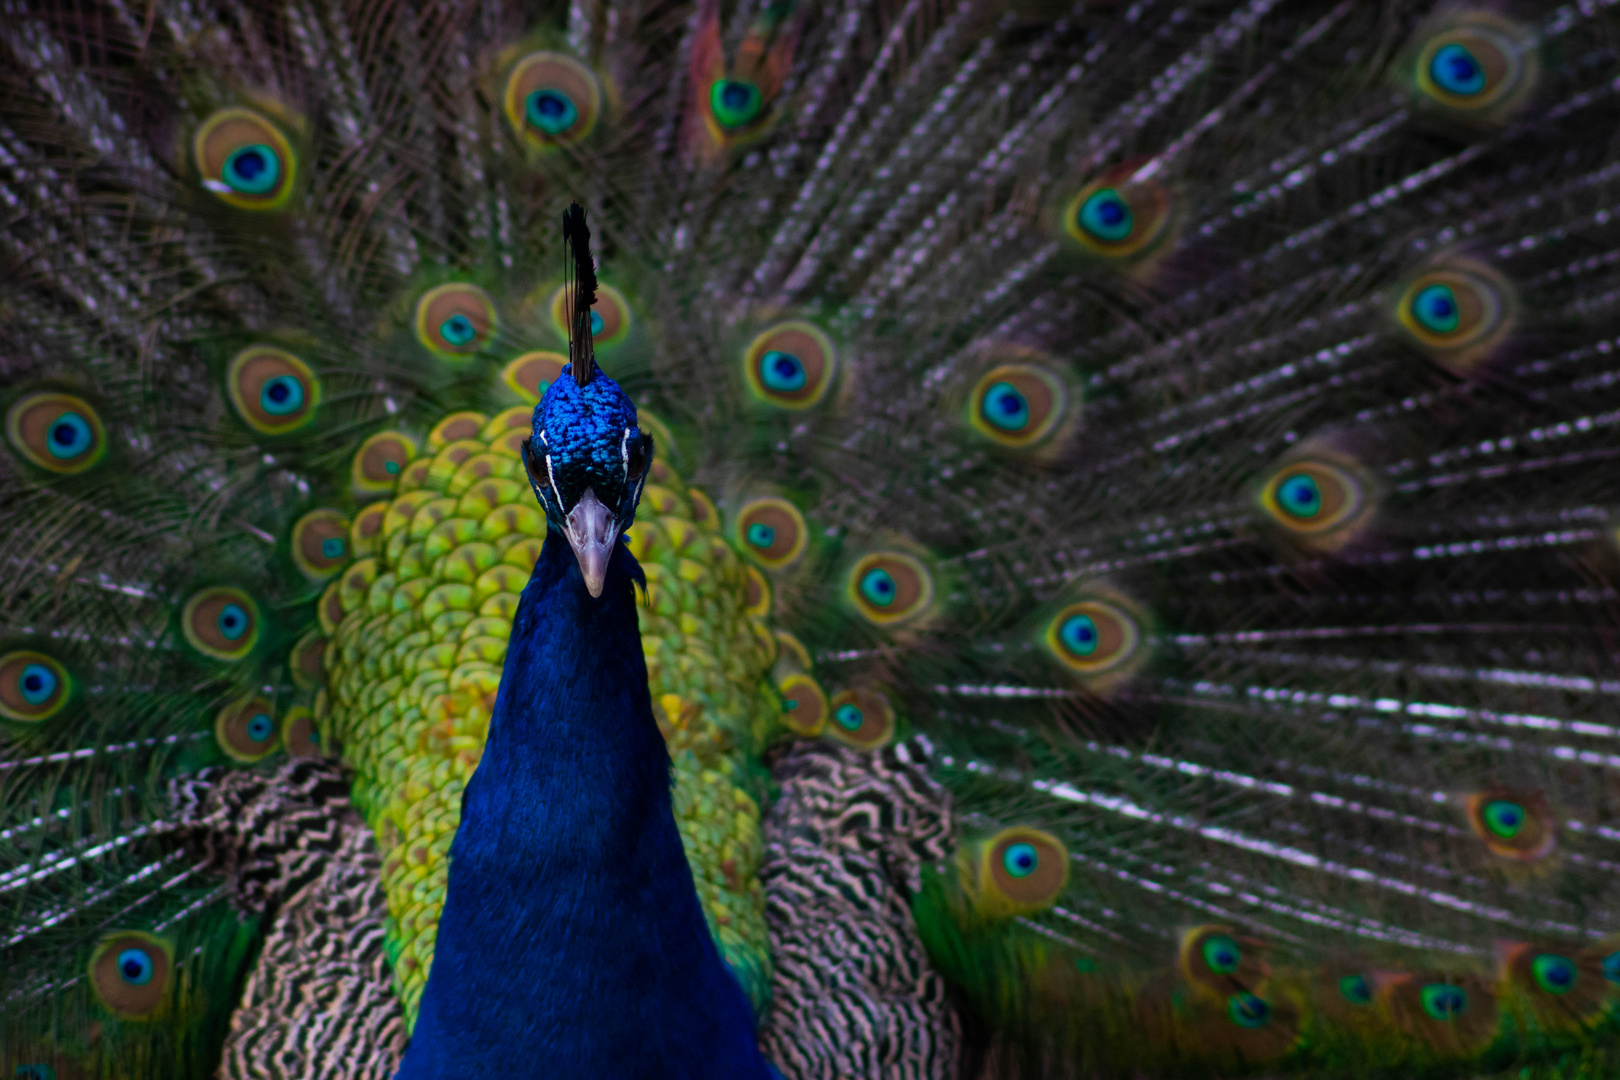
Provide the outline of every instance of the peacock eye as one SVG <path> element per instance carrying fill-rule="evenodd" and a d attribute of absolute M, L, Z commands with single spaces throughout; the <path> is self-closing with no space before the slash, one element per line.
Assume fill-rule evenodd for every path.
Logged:
<path fill-rule="evenodd" d="M 796 507 L 786 500 L 773 497 L 763 497 L 746 502 L 738 516 L 738 533 L 744 550 L 768 569 L 779 570 L 793 563 L 802 553 L 807 541 L 807 530 L 802 516 Z"/>
<path fill-rule="evenodd" d="M 553 52 L 537 52 L 526 55 L 515 64 L 507 78 L 503 106 L 514 131 L 531 149 L 543 151 L 584 139 L 594 128 L 600 115 L 602 96 L 598 81 L 588 68 L 564 54 Z"/>
<path fill-rule="evenodd" d="M 887 743 L 892 736 L 895 722 L 894 711 L 885 695 L 874 689 L 854 689 L 841 691 L 831 701 L 833 726 L 828 731 L 835 739 L 863 749 L 872 749 Z"/>
<path fill-rule="evenodd" d="M 1171 200 L 1168 190 L 1152 179 L 1136 180 L 1137 163 L 1128 163 L 1115 167 L 1074 195 L 1067 203 L 1062 215 L 1062 222 L 1066 235 L 1091 254 L 1113 259 L 1125 258 L 1142 253 L 1165 236 L 1171 217 Z"/>
<path fill-rule="evenodd" d="M 597 298 L 590 311 L 590 325 L 593 344 L 598 348 L 606 348 L 618 344 L 627 335 L 631 322 L 631 314 L 627 301 L 618 290 L 599 282 L 597 288 Z M 559 288 L 553 295 L 549 306 L 554 327 L 561 337 L 566 338 L 569 332 L 566 305 L 568 297 L 566 288 Z"/>
<path fill-rule="evenodd" d="M 749 81 L 728 78 L 719 80 L 711 85 L 709 99 L 710 109 L 715 120 L 724 130 L 733 131 L 745 127 L 759 117 L 763 108 L 763 94 L 757 85 Z"/>
<path fill-rule="evenodd" d="M 1452 984 L 1436 982 L 1423 986 L 1419 994 L 1420 1002 L 1424 1011 L 1430 1018 L 1444 1022 L 1454 1021 L 1467 1011 L 1469 1001 L 1467 992 L 1461 987 Z"/>
<path fill-rule="evenodd" d="M 1243 992 L 1231 996 L 1228 1001 L 1228 1016 L 1237 1026 L 1249 1029 L 1264 1027 L 1272 1018 L 1272 1010 L 1269 1004 L 1259 997 L 1251 993 Z"/>
<path fill-rule="evenodd" d="M 789 409 L 808 408 L 821 400 L 829 387 L 836 372 L 836 357 L 830 340 L 815 326 L 802 322 L 789 322 L 775 326 L 757 336 L 744 354 L 744 378 L 756 398 L 768 404 Z"/>
<path fill-rule="evenodd" d="M 1405 288 L 1395 308 L 1396 320 L 1415 345 L 1434 359 L 1456 369 L 1486 351 L 1506 333 L 1511 318 L 1506 284 L 1485 266 L 1470 264 L 1433 269 L 1419 276 Z"/>
<path fill-rule="evenodd" d="M 1531 965 L 1532 974 L 1538 986 L 1546 992 L 1557 995 L 1563 995 L 1574 989 L 1578 980 L 1578 968 L 1570 958 L 1555 953 L 1542 953 L 1535 957 Z"/>
<path fill-rule="evenodd" d="M 1261 490 L 1261 506 L 1273 520 L 1292 532 L 1314 535 L 1330 532 L 1354 520 L 1363 508 L 1366 498 L 1361 482 L 1345 470 L 1323 461 L 1306 460 L 1292 463 L 1278 470 Z"/>
<path fill-rule="evenodd" d="M 1487 828 L 1494 836 L 1504 839 L 1513 839 L 1523 829 L 1526 817 L 1524 807 L 1517 803 L 1507 800 L 1495 800 L 1486 804 L 1482 814 L 1482 818 Z"/>
<path fill-rule="evenodd" d="M 1496 788 L 1474 793 L 1467 801 L 1467 813 L 1470 824 L 1492 854 L 1520 861 L 1534 861 L 1550 853 L 1556 845 L 1556 834 L 1544 801 L 1537 793 Z"/>
<path fill-rule="evenodd" d="M 522 355 L 508 363 L 503 370 L 502 378 L 504 383 L 531 404 L 537 404 L 552 384 L 561 374 L 562 369 L 568 362 L 568 358 L 562 354 L 550 351 L 533 351 Z"/>
<path fill-rule="evenodd" d="M 220 748 L 231 758 L 246 763 L 257 761 L 267 756 L 276 748 L 278 729 L 270 704 L 264 698 L 254 696 L 226 705 L 216 716 L 215 733 Z"/>
<path fill-rule="evenodd" d="M 497 329 L 498 319 L 493 302 L 483 289 L 468 283 L 450 283 L 429 290 L 419 299 L 416 310 L 416 327 L 418 339 L 432 352 L 447 359 L 460 359 L 474 353 L 489 341 Z"/>
<path fill-rule="evenodd" d="M 1214 935 L 1204 941 L 1201 951 L 1202 958 L 1210 970 L 1218 974 L 1230 974 L 1236 971 L 1242 959 L 1241 951 L 1236 941 L 1228 935 Z"/>
<path fill-rule="evenodd" d="M 1136 621 L 1120 608 L 1099 600 L 1087 600 L 1067 606 L 1048 624 L 1046 643 L 1053 655 L 1066 666 L 1083 674 L 1099 674 L 1125 663 L 1137 650 L 1141 636 Z"/>
<path fill-rule="evenodd" d="M 15 403 L 7 413 L 6 428 L 8 439 L 16 450 L 31 463 L 55 473 L 67 475 L 84 471 L 99 462 L 105 455 L 107 447 L 106 435 L 98 415 L 84 400 L 70 395 L 46 392 L 27 395 Z"/>
<path fill-rule="evenodd" d="M 1366 1006 L 1372 1004 L 1373 998 L 1370 984 L 1364 975 L 1350 975 L 1340 978 L 1337 985 L 1341 996 L 1344 1000 L 1355 1006 Z"/>
<path fill-rule="evenodd" d="M 201 590 L 188 599 L 181 614 L 182 632 L 194 649 L 215 659 L 230 661 L 242 659 L 251 652 L 259 637 L 258 607 L 246 593 L 234 588 L 221 586 Z"/>
<path fill-rule="evenodd" d="M 348 534 L 352 523 L 339 511 L 323 508 L 310 511 L 295 522 L 291 535 L 291 553 L 295 563 L 303 574 L 311 580 L 324 580 L 339 570 L 347 559 L 349 552 Z"/>
<path fill-rule="evenodd" d="M 297 167 L 295 155 L 288 140 L 270 120 L 254 110 L 236 107 L 218 110 L 201 124 L 194 139 L 194 157 L 204 187 L 226 203 L 241 209 L 269 210 L 282 208 L 290 198 Z"/>
<path fill-rule="evenodd" d="M 870 621 L 881 626 L 896 624 L 912 618 L 925 610 L 932 599 L 932 580 L 927 570 L 919 560 L 899 552 L 879 552 L 860 559 L 850 573 L 849 594 L 857 611 Z"/>
<path fill-rule="evenodd" d="M 357 450 L 351 465 L 351 481 L 356 493 L 363 497 L 385 494 L 394 490 L 405 467 L 409 464 L 416 452 L 416 444 L 411 438 L 397 431 L 382 431 L 368 437 Z"/>
<path fill-rule="evenodd" d="M 1514 41 L 1515 28 L 1503 20 L 1476 18 L 1450 27 L 1429 37 L 1418 51 L 1414 73 L 1417 89 L 1435 104 L 1451 110 L 1474 113 L 1518 95 L 1534 79 L 1534 63 L 1527 46 Z"/>
<path fill-rule="evenodd" d="M 320 735 L 312 714 L 306 708 L 296 707 L 289 712 L 282 725 L 282 743 L 289 755 L 295 757 L 310 757 L 319 756 L 321 752 Z"/>
<path fill-rule="evenodd" d="M 238 415 L 255 430 L 272 435 L 284 434 L 302 428 L 314 417 L 320 394 L 320 385 L 310 368 L 299 358 L 281 349 L 265 345 L 255 345 L 241 351 L 232 360 L 226 373 L 228 395 Z"/>
<path fill-rule="evenodd" d="M 1063 382 L 1042 368 L 1028 363 L 997 366 L 980 378 L 971 396 L 970 422 L 974 428 L 1002 446 L 1017 448 L 1033 445 L 1049 434 L 1063 416 L 1067 397 Z"/>
<path fill-rule="evenodd" d="M 67 701 L 70 682 L 66 670 L 54 659 L 41 653 L 20 650 L 0 657 L 0 716 L 10 720 L 30 723 L 42 721 L 57 713 Z"/>
<path fill-rule="evenodd" d="M 1620 950 L 1615 950 L 1604 956 L 1601 962 L 1602 971 L 1605 979 L 1610 982 L 1620 984 Z"/>
<path fill-rule="evenodd" d="M 134 931 L 122 931 L 103 939 L 93 954 L 89 968 L 92 987 L 103 1005 L 119 1016 L 133 1019 L 149 1015 L 165 1000 L 172 968 L 169 951 L 159 939 Z"/>
<path fill-rule="evenodd" d="M 1029 914 L 1048 908 L 1061 893 L 1068 881 L 1068 855 L 1062 843 L 1050 833 L 1025 827 L 1012 827 L 992 838 L 984 847 L 981 879 L 990 890 L 984 901 L 996 912 L 1008 914 Z"/>

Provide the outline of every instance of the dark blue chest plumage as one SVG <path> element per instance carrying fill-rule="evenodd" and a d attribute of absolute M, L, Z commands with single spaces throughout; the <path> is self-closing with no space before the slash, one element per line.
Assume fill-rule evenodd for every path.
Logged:
<path fill-rule="evenodd" d="M 619 545 L 600 600 L 589 598 L 567 544 L 552 536 L 520 601 L 484 756 L 465 794 L 431 974 L 399 1080 L 561 1078 L 691 1080 L 765 1080 L 768 1072 L 755 1046 L 750 1008 L 707 932 L 671 810 L 668 756 L 652 715 L 632 590 L 635 560 Z"/>

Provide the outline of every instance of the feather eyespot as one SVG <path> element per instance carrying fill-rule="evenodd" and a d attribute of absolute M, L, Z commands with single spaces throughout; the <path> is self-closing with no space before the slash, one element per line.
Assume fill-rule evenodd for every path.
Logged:
<path fill-rule="evenodd" d="M 182 632 L 189 644 L 201 654 L 223 661 L 235 661 L 246 657 L 257 644 L 260 634 L 260 619 L 258 607 L 246 592 L 232 587 L 219 586 L 204 589 L 194 594 L 186 601 L 181 614 Z"/>
<path fill-rule="evenodd" d="M 1270 518 L 1288 531 L 1308 537 L 1317 537 L 1345 530 L 1356 523 L 1368 506 L 1367 492 L 1362 481 L 1345 469 L 1324 460 L 1301 459 L 1276 470 L 1261 489 L 1260 504 Z"/>
<path fill-rule="evenodd" d="M 747 127 L 759 118 L 764 109 L 764 95 L 759 86 L 748 80 L 736 78 L 721 78 L 710 85 L 708 100 L 711 114 L 716 124 L 728 132 L 734 132 Z"/>
<path fill-rule="evenodd" d="M 281 349 L 257 344 L 237 354 L 230 363 L 227 374 L 227 390 L 233 406 L 246 423 L 259 432 L 274 435 L 284 434 L 302 428 L 313 418 L 320 399 L 320 384 L 309 367 L 295 356 Z"/>
<path fill-rule="evenodd" d="M 1556 846 L 1556 831 L 1544 799 L 1537 793 L 1516 791 L 1504 788 L 1490 788 L 1469 796 L 1466 803 L 1466 811 L 1470 825 L 1491 852 L 1500 857 L 1524 862 L 1537 861 L 1549 855 Z"/>
<path fill-rule="evenodd" d="M 1339 995 L 1346 1003 L 1359 1008 L 1369 1006 L 1373 1003 L 1374 997 L 1371 985 L 1366 977 L 1360 974 L 1352 974 L 1339 978 L 1336 984 Z"/>
<path fill-rule="evenodd" d="M 1100 600 L 1085 600 L 1070 605 L 1061 610 L 1047 626 L 1046 643 L 1053 656 L 1070 669 L 1084 675 L 1102 674 L 1126 663 L 1137 653 L 1140 643 L 1140 630 L 1134 618 L 1121 608 Z"/>
<path fill-rule="evenodd" d="M 1212 1001 L 1226 1001 L 1234 994 L 1251 993 L 1259 989 L 1270 973 L 1263 958 L 1265 943 L 1251 938 L 1241 938 L 1228 926 L 1206 925 L 1193 928 L 1182 936 L 1179 953 L 1179 965 L 1186 981 Z"/>
<path fill-rule="evenodd" d="M 564 354 L 550 351 L 532 351 L 518 357 L 507 364 L 502 373 L 503 382 L 531 404 L 537 404 L 544 396 L 550 385 L 561 376 L 562 368 L 570 362 Z"/>
<path fill-rule="evenodd" d="M 745 503 L 737 517 L 738 542 L 744 551 L 768 569 L 779 570 L 789 566 L 801 556 L 807 543 L 808 534 L 803 516 L 793 504 L 784 499 L 773 497 L 761 497 Z"/>
<path fill-rule="evenodd" d="M 986 914 L 1002 917 L 1033 914 L 1050 907 L 1067 886 L 1070 861 L 1065 846 L 1050 833 L 1022 826 L 1005 829 L 982 845 L 977 872 L 981 893 L 979 901 Z"/>
<path fill-rule="evenodd" d="M 820 329 L 806 322 L 795 321 L 779 324 L 756 336 L 744 354 L 744 376 L 751 393 L 761 402 L 787 409 L 806 409 L 821 401 L 833 381 L 837 368 L 836 354 L 830 340 Z"/>
<path fill-rule="evenodd" d="M 216 715 L 215 732 L 218 745 L 229 757 L 248 764 L 262 759 L 278 749 L 280 725 L 276 722 L 271 704 L 262 697 L 254 696 L 228 704 Z"/>
<path fill-rule="evenodd" d="M 601 113 L 602 91 L 596 77 L 583 64 L 561 53 L 541 51 L 529 54 L 516 63 L 507 79 L 504 97 L 505 112 L 514 132 L 532 150 L 545 151 L 582 141 L 593 131 Z"/>
<path fill-rule="evenodd" d="M 325 685 L 327 681 L 325 652 L 330 640 L 319 631 L 312 631 L 294 645 L 289 655 L 288 666 L 295 683 L 301 690 L 313 690 Z"/>
<path fill-rule="evenodd" d="M 427 451 L 436 453 L 452 443 L 479 440 L 488 422 L 488 417 L 481 413 L 469 411 L 450 413 L 433 426 L 426 439 Z"/>
<path fill-rule="evenodd" d="M 290 757 L 319 757 L 322 753 L 319 730 L 312 713 L 305 707 L 296 707 L 289 710 L 281 725 L 281 742 Z"/>
<path fill-rule="evenodd" d="M 1072 197 L 1063 210 L 1062 222 L 1066 235 L 1086 252 L 1111 259 L 1122 259 L 1143 254 L 1165 237 L 1171 218 L 1171 197 L 1166 188 L 1155 180 L 1135 178 L 1140 163 L 1133 162 L 1116 166 Z"/>
<path fill-rule="evenodd" d="M 769 615 L 772 607 L 773 593 L 768 579 L 755 567 L 747 565 L 744 586 L 744 610 L 746 614 L 756 617 L 764 617 Z"/>
<path fill-rule="evenodd" d="M 72 683 L 67 671 L 57 660 L 44 654 L 25 650 L 0 656 L 0 717 L 19 722 L 32 723 L 43 721 L 60 712 L 69 699 Z"/>
<path fill-rule="evenodd" d="M 1507 283 L 1489 267 L 1474 263 L 1461 263 L 1429 270 L 1414 279 L 1404 288 L 1395 308 L 1396 321 L 1415 346 L 1434 361 L 1463 377 L 1507 336 L 1513 322 L 1513 304 Z"/>
<path fill-rule="evenodd" d="M 1001 365 L 986 373 L 975 386 L 971 398 L 970 422 L 975 429 L 1002 446 L 1020 448 L 1037 443 L 1052 432 L 1065 413 L 1067 392 L 1062 381 L 1038 366 L 1025 364 Z"/>
<path fill-rule="evenodd" d="M 416 443 L 407 436 L 397 431 L 383 431 L 368 437 L 356 452 L 351 468 L 351 480 L 356 493 L 363 497 L 387 494 L 394 490 L 405 467 L 415 455 Z"/>
<path fill-rule="evenodd" d="M 903 553 L 890 551 L 868 554 L 855 564 L 850 574 L 847 593 L 856 610 L 869 621 L 881 626 L 893 625 L 909 620 L 924 611 L 932 600 L 933 588 L 930 574 L 921 561 Z"/>
<path fill-rule="evenodd" d="M 807 738 L 819 736 L 824 730 L 828 715 L 828 702 L 818 682 L 808 674 L 796 673 L 784 677 L 777 686 L 783 702 L 783 722 L 794 733 Z"/>
<path fill-rule="evenodd" d="M 298 165 L 294 150 L 282 131 L 262 114 L 247 108 L 234 107 L 218 110 L 201 123 L 194 140 L 194 157 L 204 187 L 227 204 L 244 210 L 277 210 L 286 206 L 294 189 Z"/>
<path fill-rule="evenodd" d="M 292 558 L 302 573 L 311 580 L 323 580 L 339 570 L 350 558 L 348 535 L 351 525 L 350 520 L 338 511 L 324 508 L 311 511 L 303 516 L 294 524 L 291 540 Z"/>
<path fill-rule="evenodd" d="M 1273 1010 L 1266 1001 L 1252 993 L 1243 992 L 1231 996 L 1228 1000 L 1228 1017 L 1237 1026 L 1247 1029 L 1258 1029 L 1270 1023 L 1273 1017 Z"/>
<path fill-rule="evenodd" d="M 597 286 L 597 298 L 591 309 L 591 328 L 593 345 L 598 348 L 606 348 L 620 343 L 628 334 L 631 323 L 631 314 L 627 301 L 617 289 L 599 282 Z M 566 306 L 568 299 L 566 287 L 560 287 L 553 295 L 549 305 L 551 319 L 558 334 L 565 339 L 569 336 Z"/>
<path fill-rule="evenodd" d="M 417 337 L 422 344 L 436 355 L 448 359 L 464 359 L 484 348 L 498 328 L 498 318 L 493 301 L 483 289 L 470 283 L 450 283 L 429 289 L 417 300 L 415 321 Z"/>
<path fill-rule="evenodd" d="M 42 392 L 24 396 L 8 410 L 6 422 L 7 437 L 17 451 L 32 464 L 52 472 L 65 475 L 80 473 L 99 463 L 105 456 L 107 449 L 106 433 L 98 414 L 81 398 L 62 393 Z"/>
<path fill-rule="evenodd" d="M 135 931 L 122 931 L 104 938 L 93 952 L 88 968 L 91 984 L 98 998 L 107 1009 L 120 1017 L 133 1020 L 147 1018 L 157 1011 L 166 999 L 173 970 L 172 954 L 168 943 L 151 935 Z"/>
<path fill-rule="evenodd" d="M 895 723 L 894 710 L 884 695 L 875 690 L 854 689 L 840 692 L 831 701 L 831 716 L 826 732 L 836 739 L 862 749 L 874 749 L 887 743 L 893 735 Z"/>
<path fill-rule="evenodd" d="M 1417 51 L 1412 75 L 1418 91 L 1431 103 L 1452 112 L 1467 114 L 1487 113 L 1517 104 L 1528 91 L 1537 74 L 1534 53 L 1515 24 L 1488 16 L 1476 16 L 1432 34 Z"/>

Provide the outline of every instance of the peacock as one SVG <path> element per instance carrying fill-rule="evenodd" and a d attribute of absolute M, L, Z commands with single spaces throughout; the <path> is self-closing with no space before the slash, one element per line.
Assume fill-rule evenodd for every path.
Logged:
<path fill-rule="evenodd" d="M 1015 1080 L 1206 1076 L 1580 1079 L 1620 1073 L 1620 440 L 1620 17 L 1611 0 L 955 0 L 8 0 L 0 17 L 0 412 L 0 1077 L 342 1080 L 503 1075 L 814 1080 Z"/>

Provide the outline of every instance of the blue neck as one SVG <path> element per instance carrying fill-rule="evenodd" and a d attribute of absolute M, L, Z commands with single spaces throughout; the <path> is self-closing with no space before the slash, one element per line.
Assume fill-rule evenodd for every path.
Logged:
<path fill-rule="evenodd" d="M 431 973 L 398 1080 L 580 1077 L 676 1080 L 765 1080 L 767 1070 L 756 1048 L 749 1006 L 707 931 L 672 813 L 669 756 L 653 717 L 632 589 L 640 569 L 621 543 L 615 550 L 601 598 L 590 598 L 566 539 L 550 535 L 517 610 L 484 756 L 465 792 Z"/>

